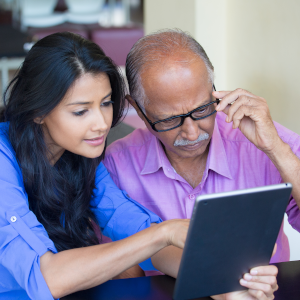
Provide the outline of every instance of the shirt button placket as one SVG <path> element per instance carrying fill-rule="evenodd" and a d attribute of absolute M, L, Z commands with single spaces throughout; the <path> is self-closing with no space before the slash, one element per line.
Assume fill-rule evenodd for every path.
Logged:
<path fill-rule="evenodd" d="M 11 222 L 16 222 L 17 219 L 16 216 L 13 216 L 10 218 Z"/>
<path fill-rule="evenodd" d="M 189 197 L 190 200 L 194 200 L 195 199 L 195 195 L 194 194 L 190 194 Z"/>
<path fill-rule="evenodd" d="M 189 194 L 187 197 L 188 200 L 191 200 L 186 202 L 186 218 L 191 218 L 192 213 L 194 205 L 195 195 L 193 194 Z"/>

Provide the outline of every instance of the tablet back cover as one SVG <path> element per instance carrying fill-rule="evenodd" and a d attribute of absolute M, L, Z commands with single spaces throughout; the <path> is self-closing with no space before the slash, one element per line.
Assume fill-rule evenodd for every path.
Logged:
<path fill-rule="evenodd" d="M 249 193 L 238 195 L 229 195 L 214 199 L 202 199 L 206 196 L 201 196 L 201 200 L 195 203 L 194 209 L 174 291 L 174 299 L 190 299 L 246 289 L 238 283 L 244 273 L 257 266 L 268 265 L 283 219 L 284 213 L 289 200 L 291 189 L 291 184 L 279 184 L 275 190 L 260 191 L 264 188 L 248 189 Z"/>

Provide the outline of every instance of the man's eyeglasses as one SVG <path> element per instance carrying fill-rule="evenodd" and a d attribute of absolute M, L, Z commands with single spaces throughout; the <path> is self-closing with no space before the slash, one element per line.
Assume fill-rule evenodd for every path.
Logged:
<path fill-rule="evenodd" d="M 190 117 L 191 117 L 193 121 L 198 120 L 204 119 L 216 113 L 216 111 L 213 104 L 216 103 L 218 104 L 221 100 L 217 99 L 216 100 L 204 105 L 197 108 L 191 111 L 186 114 L 178 115 L 154 122 L 150 121 L 141 108 L 137 102 L 138 101 L 135 101 L 139 109 L 143 115 L 154 131 L 159 132 L 163 132 L 171 130 L 181 126 L 184 122 L 185 118 Z M 216 90 L 214 84 L 212 89 Z"/>

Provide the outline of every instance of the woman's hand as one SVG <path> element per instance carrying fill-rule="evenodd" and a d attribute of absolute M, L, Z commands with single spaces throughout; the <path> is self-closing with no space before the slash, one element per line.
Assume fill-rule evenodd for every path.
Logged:
<path fill-rule="evenodd" d="M 190 219 L 171 219 L 173 220 L 169 220 L 162 222 L 164 223 L 159 224 L 164 233 L 166 244 L 168 246 L 172 245 L 177 247 L 183 249 L 186 239 L 188 228 L 190 223 Z"/>
<path fill-rule="evenodd" d="M 240 281 L 241 285 L 248 288 L 248 290 L 228 293 L 220 295 L 212 296 L 213 299 L 218 300 L 265 300 L 274 299 L 274 293 L 278 288 L 276 277 L 278 272 L 277 266 L 269 265 L 271 266 L 264 266 L 258 267 L 251 269 L 250 273 L 246 273 Z"/>
<path fill-rule="evenodd" d="M 154 267 L 160 271 L 175 278 L 177 277 L 178 272 L 182 254 L 182 250 L 184 246 L 190 221 L 189 219 L 175 219 L 166 221 L 154 226 L 160 231 L 159 235 L 162 235 L 164 242 L 164 248 L 151 257 Z"/>

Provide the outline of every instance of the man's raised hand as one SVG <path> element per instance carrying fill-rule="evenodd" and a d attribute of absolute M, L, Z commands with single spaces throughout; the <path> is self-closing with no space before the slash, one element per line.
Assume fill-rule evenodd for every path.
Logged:
<path fill-rule="evenodd" d="M 217 111 L 222 111 L 227 115 L 226 122 L 233 122 L 233 128 L 239 128 L 244 135 L 259 149 L 267 154 L 272 152 L 277 147 L 283 143 L 279 136 L 273 123 L 267 103 L 264 98 L 256 96 L 245 90 L 241 89 L 237 89 L 233 91 L 217 91 L 212 93 L 216 98 L 223 99 L 216 108 Z"/>

